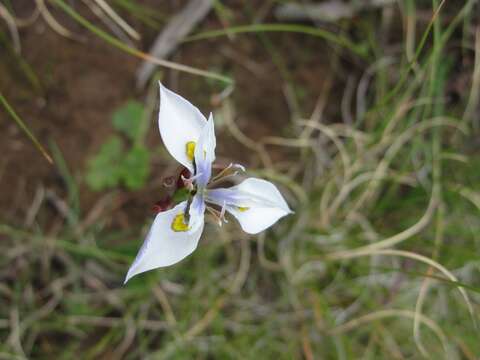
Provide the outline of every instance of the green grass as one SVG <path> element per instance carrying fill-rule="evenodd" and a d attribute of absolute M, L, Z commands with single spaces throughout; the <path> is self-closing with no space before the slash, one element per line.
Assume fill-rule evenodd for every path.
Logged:
<path fill-rule="evenodd" d="M 270 136 L 255 142 L 237 126 L 229 108 L 235 107 L 234 97 L 224 100 L 217 110 L 224 125 L 223 133 L 256 155 L 259 166 L 249 172 L 276 182 L 296 212 L 259 236 L 250 237 L 240 232 L 234 221 L 221 228 L 207 225 L 198 250 L 178 265 L 137 276 L 125 286 L 120 285 L 149 225 L 149 218 L 126 231 L 112 226 L 121 187 L 100 193 L 94 210 L 81 208 L 78 196 L 80 184 L 56 147 L 52 153 L 68 192 L 52 211 L 65 213 L 66 221 L 52 233 L 46 232 L 48 200 L 42 201 L 32 224 L 25 226 L 0 223 L 0 269 L 0 357 L 70 359 L 82 354 L 82 358 L 169 359 L 414 359 L 477 359 L 480 355 L 480 344 L 478 340 L 480 225 L 480 179 L 478 153 L 469 146 L 479 134 L 474 124 L 477 99 L 478 64 L 469 67 L 471 89 L 464 89 L 458 102 L 449 102 L 448 94 L 463 57 L 479 57 L 480 42 L 471 31 L 474 25 L 468 11 L 476 1 L 467 1 L 462 8 L 435 0 L 421 6 L 410 0 L 402 11 L 402 24 L 414 18 L 417 29 L 409 28 L 396 40 L 397 52 L 383 46 L 370 18 L 359 16 L 340 37 L 312 27 L 319 42 L 329 42 L 341 58 L 352 56 L 351 50 L 358 49 L 353 37 L 347 38 L 356 28 L 369 29 L 368 58 L 356 84 L 356 99 L 351 103 L 352 123 L 340 118 L 310 119 L 297 94 L 301 114 L 293 113 L 291 125 L 282 131 L 284 138 Z M 305 33 L 306 26 L 271 24 L 233 25 L 229 28 L 204 32 L 190 38 L 208 47 L 207 37 L 244 33 L 243 37 L 258 35 L 275 65 L 283 69 L 285 63 L 276 61 L 282 49 L 269 32 Z M 86 21 L 60 0 L 55 3 L 80 23 L 111 44 L 135 56 L 139 55 Z M 322 95 L 340 112 L 342 98 L 328 92 Z M 271 154 L 280 148 L 286 155 L 284 161 L 272 161 Z M 411 56 L 405 53 L 407 39 L 416 39 Z M 288 72 L 285 79 L 298 91 L 302 88 Z M 335 58 L 338 73 L 350 67 Z M 333 74 L 333 80 L 343 86 L 344 74 Z M 421 23 L 417 16 L 430 14 L 431 21 Z"/>
<path fill-rule="evenodd" d="M 51 157 L 29 128 L 25 123 L 18 115 L 15 111 L 11 106 L 5 97 L 0 93 L 0 103 L 8 115 L 28 138 L 33 144 L 45 159 L 51 164 L 53 164 L 53 161 Z"/>

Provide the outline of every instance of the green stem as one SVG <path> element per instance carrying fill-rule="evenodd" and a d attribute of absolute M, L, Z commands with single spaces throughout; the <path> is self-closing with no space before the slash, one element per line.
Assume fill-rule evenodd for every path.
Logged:
<path fill-rule="evenodd" d="M 290 24 L 255 24 L 251 25 L 246 25 L 231 27 L 224 29 L 203 32 L 196 35 L 191 36 L 184 39 L 184 42 L 196 41 L 197 40 L 206 39 L 234 34 L 247 33 L 270 32 L 280 32 L 299 33 L 312 36 L 319 37 L 342 46 L 350 50 L 364 59 L 367 55 L 367 51 L 365 46 L 356 44 L 344 37 L 336 35 L 333 33 L 326 30 L 304 25 Z"/>
<path fill-rule="evenodd" d="M 54 164 L 52 158 L 45 149 L 36 138 L 17 114 L 4 97 L 0 92 L 0 102 L 6 110 L 7 112 L 21 129 L 33 143 L 35 146 L 46 159 L 50 164 Z"/>

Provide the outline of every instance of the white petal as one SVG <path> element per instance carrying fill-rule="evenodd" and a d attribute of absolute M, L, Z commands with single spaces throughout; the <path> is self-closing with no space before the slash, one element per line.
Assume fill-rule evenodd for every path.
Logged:
<path fill-rule="evenodd" d="M 197 142 L 203 128 L 206 123 L 206 119 L 197 108 L 185 99 L 177 94 L 169 90 L 160 83 L 160 102 L 159 117 L 158 121 L 161 137 L 167 149 L 176 160 L 186 167 L 193 173 L 193 168 L 192 161 L 187 155 L 187 143 L 192 142 Z"/>
<path fill-rule="evenodd" d="M 189 213 L 190 217 L 189 222 L 189 226 L 191 229 L 191 231 L 195 231 L 199 226 L 203 226 L 204 222 L 204 213 L 206 208 L 203 195 L 201 193 L 197 193 L 193 198 L 189 209 Z"/>
<path fill-rule="evenodd" d="M 265 207 L 251 207 L 244 211 L 239 211 L 237 207 L 226 206 L 226 210 L 230 213 L 238 220 L 242 228 L 247 233 L 254 234 L 260 233 L 274 224 L 281 218 L 291 213 L 291 212 L 279 208 Z"/>
<path fill-rule="evenodd" d="M 192 253 L 196 248 L 203 229 L 203 222 L 193 231 L 173 231 L 172 224 L 176 216 L 183 213 L 188 203 L 184 201 L 172 209 L 158 214 L 157 215 L 146 238 L 126 276 L 125 283 L 132 277 L 138 274 L 160 267 L 168 266 L 177 263 Z"/>
<path fill-rule="evenodd" d="M 211 175 L 211 171 L 212 165 L 215 159 L 216 137 L 215 137 L 213 116 L 210 113 L 209 119 L 207 123 L 204 127 L 196 145 L 195 150 L 195 157 L 196 173 L 200 175 L 196 182 L 200 188 L 205 188 L 210 179 Z"/>
<path fill-rule="evenodd" d="M 253 234 L 259 233 L 272 225 L 284 216 L 292 213 L 283 197 L 275 185 L 265 180 L 254 178 L 250 178 L 237 185 L 227 189 L 214 189 L 207 192 L 206 200 L 221 206 L 226 203 L 226 208 L 239 222 L 243 230 L 248 233 Z"/>

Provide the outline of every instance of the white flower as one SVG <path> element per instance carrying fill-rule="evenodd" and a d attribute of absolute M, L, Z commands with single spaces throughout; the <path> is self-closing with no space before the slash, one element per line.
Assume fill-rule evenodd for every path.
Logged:
<path fill-rule="evenodd" d="M 248 178 L 239 184 L 228 188 L 211 188 L 213 183 L 236 174 L 240 170 L 245 170 L 241 165 L 232 164 L 212 178 L 212 164 L 215 159 L 216 141 L 212 114 L 207 120 L 196 107 L 180 96 L 169 90 L 160 83 L 160 107 L 158 123 L 162 139 L 167 149 L 174 158 L 189 170 L 192 176 L 184 181 L 189 192 L 189 199 L 180 203 L 170 210 L 158 213 L 142 246 L 127 274 L 125 282 L 137 274 L 160 267 L 164 267 L 177 263 L 193 252 L 196 248 L 204 227 L 204 214 L 207 209 L 221 224 L 226 211 L 233 215 L 239 222 L 243 230 L 250 234 L 256 234 L 271 226 L 282 217 L 292 213 L 278 189 L 270 182 L 256 178 Z"/>

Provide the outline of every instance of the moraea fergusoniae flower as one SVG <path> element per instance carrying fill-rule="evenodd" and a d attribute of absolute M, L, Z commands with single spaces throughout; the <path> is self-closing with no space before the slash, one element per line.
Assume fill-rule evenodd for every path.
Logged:
<path fill-rule="evenodd" d="M 186 200 L 181 202 L 172 208 L 158 213 L 144 242 L 126 277 L 125 282 L 137 274 L 160 267 L 164 267 L 177 263 L 193 252 L 196 248 L 204 227 L 204 215 L 206 210 L 215 217 L 221 226 L 226 211 L 235 217 L 244 231 L 250 234 L 256 234 L 266 229 L 291 212 L 286 202 L 274 184 L 258 178 L 249 178 L 230 188 L 214 188 L 220 181 L 233 176 L 246 169 L 236 164 L 231 164 L 216 175 L 212 176 L 212 165 L 215 159 L 216 141 L 212 114 L 207 120 L 196 107 L 180 96 L 169 90 L 160 83 L 160 106 L 158 123 L 161 137 L 167 149 L 174 158 L 187 169 L 182 172 L 181 179 L 188 195 Z M 164 210 L 164 205 L 160 204 L 157 209 Z M 188 178 L 182 174 L 189 174 Z"/>

